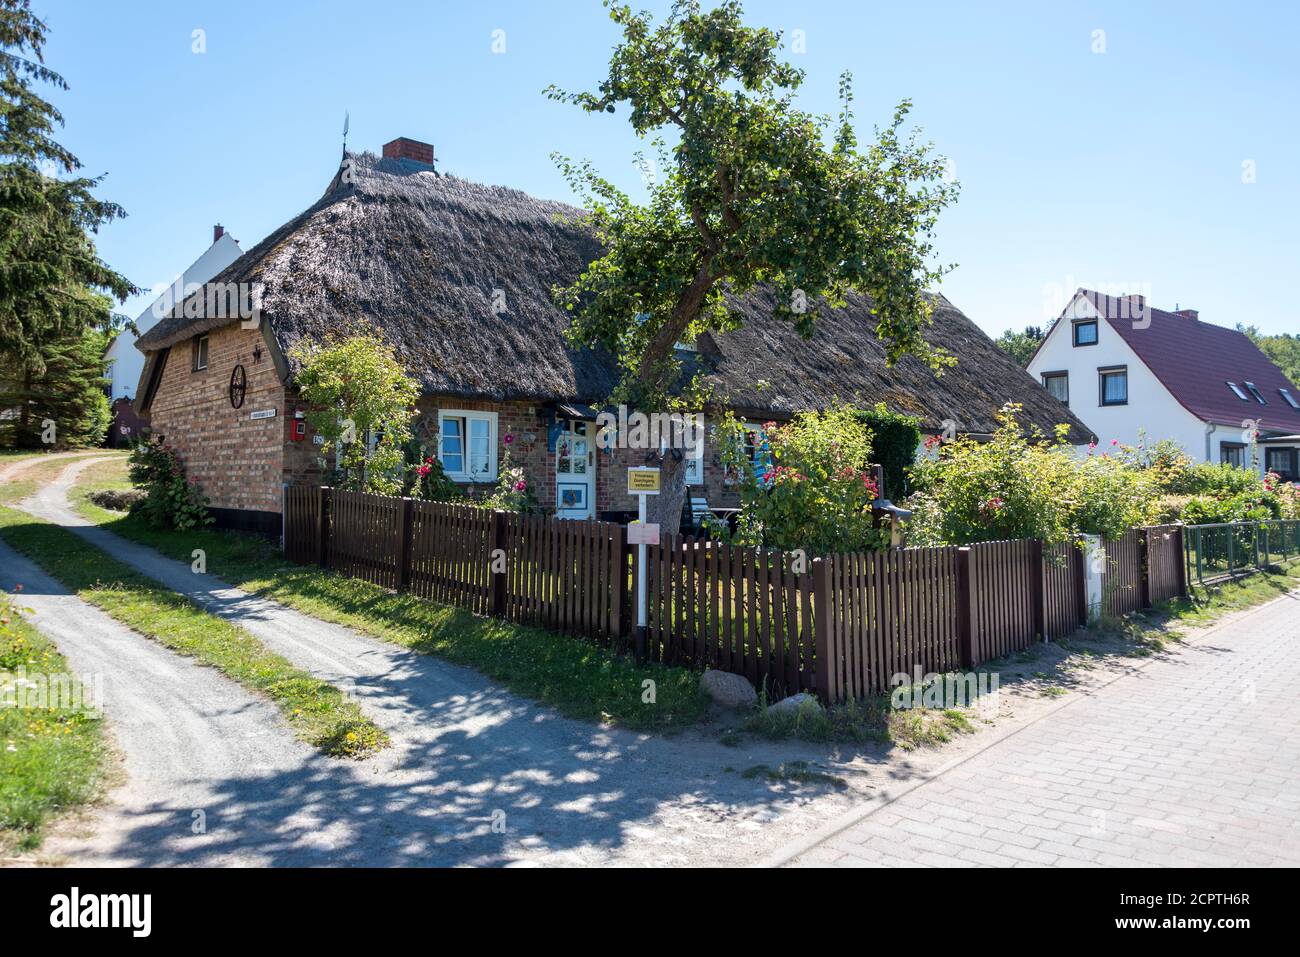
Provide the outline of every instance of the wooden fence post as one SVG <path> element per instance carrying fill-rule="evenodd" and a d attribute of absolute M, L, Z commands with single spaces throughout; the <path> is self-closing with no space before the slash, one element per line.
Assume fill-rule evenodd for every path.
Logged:
<path fill-rule="evenodd" d="M 834 557 L 813 559 L 812 575 L 814 602 L 815 658 L 816 680 L 818 697 L 827 704 L 837 703 L 839 690 L 835 682 L 837 671 L 835 664 L 837 650 L 834 629 L 834 617 L 832 613 L 831 574 Z"/>
<path fill-rule="evenodd" d="M 1151 597 L 1151 528 L 1142 528 L 1138 536 L 1139 592 L 1140 608 L 1148 608 L 1152 606 Z"/>
<path fill-rule="evenodd" d="M 493 511 L 492 516 L 491 540 L 492 544 L 488 557 L 491 582 L 489 614 L 495 617 L 505 616 L 507 597 L 508 576 L 505 571 L 495 572 L 494 566 L 495 562 L 494 556 L 499 552 L 504 555 L 507 547 L 507 536 L 506 513 L 499 511 Z"/>
<path fill-rule="evenodd" d="M 403 498 L 399 516 L 397 557 L 398 555 L 397 582 L 397 591 L 401 593 L 409 590 L 411 571 L 414 500 L 410 498 Z"/>
<path fill-rule="evenodd" d="M 1033 576 L 1031 580 L 1031 594 L 1032 624 L 1035 636 L 1043 641 L 1047 641 L 1046 612 L 1045 601 L 1046 597 L 1045 580 L 1046 571 L 1044 549 L 1044 542 L 1040 539 L 1032 539 L 1030 547 L 1031 564 L 1033 568 Z"/>
<path fill-rule="evenodd" d="M 971 547 L 959 547 L 956 556 L 956 574 L 958 643 L 963 669 L 973 669 L 977 663 L 975 641 L 976 635 L 972 617 L 973 608 L 971 574 L 970 575 Z"/>
<path fill-rule="evenodd" d="M 609 620 L 608 624 L 611 641 L 619 652 L 623 652 L 623 608 L 628 596 L 629 586 L 627 557 L 625 552 L 626 534 L 624 526 L 616 524 L 611 528 L 610 557 L 610 591 Z"/>
<path fill-rule="evenodd" d="M 317 499 L 316 527 L 317 531 L 317 562 L 320 568 L 328 568 L 328 539 L 330 528 L 329 516 L 331 497 L 331 489 L 327 487 L 320 487 Z"/>

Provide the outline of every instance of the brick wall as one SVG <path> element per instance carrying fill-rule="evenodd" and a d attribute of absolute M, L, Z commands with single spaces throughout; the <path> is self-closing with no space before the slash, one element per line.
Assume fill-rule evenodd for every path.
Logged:
<path fill-rule="evenodd" d="M 210 332 L 207 370 L 192 371 L 192 346 L 189 340 L 173 346 L 150 410 L 152 431 L 175 448 L 191 480 L 199 483 L 214 508 L 280 512 L 281 506 L 281 478 L 288 423 L 285 414 L 284 390 L 264 345 L 260 362 L 253 359 L 253 347 L 263 341 L 261 332 L 235 324 Z M 228 391 L 233 368 L 242 363 L 247 377 L 247 392 L 241 409 L 232 408 Z M 274 418 L 252 420 L 251 412 L 274 409 Z"/>
<path fill-rule="evenodd" d="M 498 417 L 497 453 L 499 469 L 504 462 L 507 448 L 506 436 L 512 437 L 508 445 L 513 463 L 522 467 L 539 500 L 545 508 L 554 509 L 556 500 L 556 454 L 547 448 L 548 408 L 544 403 L 523 401 L 501 402 L 470 400 L 452 397 L 421 399 L 413 430 L 430 455 L 436 455 L 438 411 L 442 409 L 496 412 Z M 614 511 L 632 512 L 636 510 L 636 499 L 626 494 L 626 467 L 645 464 L 644 450 L 615 449 L 612 454 L 596 449 L 596 509 L 598 514 Z M 312 444 L 309 427 L 307 441 L 291 444 L 285 451 L 285 481 L 321 482 L 325 473 L 317 460 L 325 450 Z M 715 448 L 707 443 L 704 454 L 705 487 L 710 504 L 715 507 L 733 507 L 738 503 L 734 491 L 725 481 Z M 476 497 L 487 497 L 495 487 L 494 483 L 463 486 Z M 287 416 L 292 417 L 296 404 L 290 397 Z"/>

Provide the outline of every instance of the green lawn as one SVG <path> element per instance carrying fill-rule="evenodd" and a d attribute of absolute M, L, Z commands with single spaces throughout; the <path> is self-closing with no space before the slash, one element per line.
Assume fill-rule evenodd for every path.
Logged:
<path fill-rule="evenodd" d="M 53 480 L 71 463 L 87 457 L 103 455 L 118 455 L 114 459 L 105 463 L 105 467 L 116 467 L 120 461 L 123 475 L 125 477 L 125 455 L 115 453 L 111 450 L 92 450 L 82 454 L 39 461 L 24 467 L 15 478 L 0 484 L 0 504 L 14 504 L 34 494 L 38 487 Z M 12 454 L 0 459 L 0 467 L 4 467 L 16 460 L 22 461 L 45 457 L 49 453 Z"/>
<path fill-rule="evenodd" d="M 98 793 L 107 760 L 100 719 L 79 709 L 5 706 L 18 701 L 15 690 L 12 698 L 5 688 L 4 705 L 0 705 L 0 856 L 37 847 L 43 838 L 42 828 L 51 815 L 91 801 Z M 9 686 L 21 667 L 28 677 L 69 674 L 68 665 L 52 644 L 21 616 L 21 597 L 0 593 L 0 685 Z M 100 702 L 86 701 L 94 707 Z"/>
<path fill-rule="evenodd" d="M 216 531 L 178 533 L 151 529 L 135 518 L 102 509 L 85 500 L 87 491 L 121 481 L 123 467 L 115 463 L 86 470 L 72 500 L 81 514 L 117 534 L 189 563 L 194 548 L 205 549 L 208 571 L 230 583 L 304 612 L 411 649 L 475 668 L 520 694 L 551 706 L 569 716 L 643 730 L 669 730 L 698 723 L 708 707 L 699 690 L 699 675 L 686 669 L 636 663 L 588 641 L 496 619 L 477 617 L 466 611 L 391 592 L 365 582 L 286 562 L 275 545 L 259 537 Z M 653 681 L 653 702 L 647 692 L 646 681 Z"/>
<path fill-rule="evenodd" d="M 277 705 L 297 737 L 332 756 L 362 758 L 389 745 L 387 734 L 364 715 L 358 705 L 335 687 L 310 675 L 268 650 L 248 632 L 199 608 L 196 604 L 130 569 L 69 531 L 9 508 L 0 507 L 0 535 L 10 546 L 27 555 L 84 600 L 99 607 L 115 619 L 171 649 L 213 667 L 250 690 L 266 695 Z"/>

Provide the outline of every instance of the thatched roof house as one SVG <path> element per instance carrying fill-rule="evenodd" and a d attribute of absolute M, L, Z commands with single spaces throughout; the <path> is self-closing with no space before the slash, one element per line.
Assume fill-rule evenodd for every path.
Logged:
<path fill-rule="evenodd" d="M 461 405 L 515 403 L 527 408 L 603 401 L 618 374 L 609 356 L 569 346 L 563 337 L 568 317 L 552 303 L 551 288 L 572 281 L 599 250 L 592 236 L 573 220 L 579 211 L 565 204 L 535 199 L 517 190 L 482 185 L 433 171 L 408 139 L 385 146 L 385 158 L 351 153 L 319 201 L 274 232 L 215 278 L 214 283 L 256 284 L 261 293 L 262 338 L 286 394 L 284 412 L 291 415 L 293 369 L 286 357 L 300 340 L 319 341 L 331 332 L 363 322 L 394 345 L 431 400 Z M 1009 400 L 1024 405 L 1024 419 L 1048 431 L 1060 421 L 1071 423 L 1078 441 L 1087 441 L 1086 429 L 953 305 L 940 296 L 929 338 L 958 356 L 960 364 L 937 380 L 919 360 L 907 358 L 887 369 L 868 300 L 854 296 L 846 308 L 825 313 L 808 341 L 771 315 L 770 302 L 758 294 L 735 304 L 746 315 L 743 328 L 697 342 L 698 353 L 721 399 L 752 419 L 777 418 L 838 399 L 865 404 L 880 402 L 920 417 L 926 429 L 937 433 L 949 419 L 963 432 L 991 432 L 995 411 Z M 193 407 L 197 338 L 232 326 L 229 318 L 190 315 L 180 306 L 138 341 L 149 357 L 138 394 L 153 416 L 155 429 L 178 437 L 177 418 L 158 415 L 164 407 Z M 166 355 L 191 342 L 190 375 L 167 369 Z M 254 345 L 245 344 L 241 356 L 252 356 Z M 206 359 L 217 345 L 204 345 Z M 189 458 L 207 454 L 196 447 Z"/>

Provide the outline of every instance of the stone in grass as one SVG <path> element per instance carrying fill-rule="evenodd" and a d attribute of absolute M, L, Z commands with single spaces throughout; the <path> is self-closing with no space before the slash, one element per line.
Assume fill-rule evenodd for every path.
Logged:
<path fill-rule="evenodd" d="M 757 694 L 752 685 L 741 675 L 719 670 L 707 670 L 701 678 L 700 685 L 713 701 L 726 708 L 745 709 L 754 707 L 757 702 Z"/>
<path fill-rule="evenodd" d="M 780 715 L 806 713 L 806 714 L 821 713 L 823 709 L 820 703 L 814 695 L 807 693 L 799 693 L 789 696 L 768 707 L 767 711 L 769 715 Z"/>

